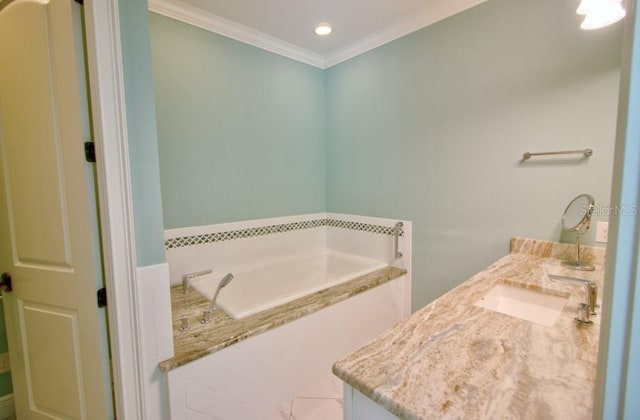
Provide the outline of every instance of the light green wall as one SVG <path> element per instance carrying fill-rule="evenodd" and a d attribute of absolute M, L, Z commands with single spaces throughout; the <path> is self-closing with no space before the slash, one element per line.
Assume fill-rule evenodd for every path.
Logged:
<path fill-rule="evenodd" d="M 551 0 L 492 0 L 324 71 L 321 71 L 158 15 L 150 14 L 165 228 L 179 227 L 328 210 L 329 211 L 414 220 L 414 268 L 413 309 L 425 305 L 508 252 L 509 238 L 516 235 L 551 240 L 573 240 L 561 234 L 561 214 L 570 200 L 582 192 L 592 193 L 599 205 L 609 206 L 619 74 L 621 25 L 595 31 L 580 31 L 574 3 Z M 596 153 L 588 160 L 518 163 L 524 152 L 576 149 L 591 147 Z M 593 238 L 593 230 L 585 239 L 588 244 Z"/>
<path fill-rule="evenodd" d="M 323 71 L 156 14 L 150 13 L 152 42 L 153 72 L 156 97 L 164 219 L 165 228 L 171 228 L 324 211 L 326 206 L 324 84 Z"/>
<path fill-rule="evenodd" d="M 119 0 L 119 9 L 127 121 L 131 174 L 131 184 L 133 199 L 137 265 L 144 266 L 165 262 L 162 213 L 162 200 L 159 179 L 158 152 L 153 90 L 147 2 L 146 0 Z"/>
<path fill-rule="evenodd" d="M 619 76 L 620 25 L 593 32 L 580 31 L 574 3 L 551 0 L 493 0 L 329 69 L 326 74 L 327 110 L 328 211 L 413 220 L 413 309 L 425 305 L 508 252 L 509 240 L 513 235 L 558 241 L 561 236 L 561 216 L 568 202 L 579 193 L 590 192 L 599 204 L 609 205 Z M 595 156 L 580 162 L 533 160 L 524 166 L 518 162 L 524 152 L 580 149 L 593 147 Z"/>

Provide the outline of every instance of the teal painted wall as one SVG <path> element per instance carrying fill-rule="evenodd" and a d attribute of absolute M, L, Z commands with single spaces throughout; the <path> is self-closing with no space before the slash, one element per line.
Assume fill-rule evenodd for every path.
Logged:
<path fill-rule="evenodd" d="M 162 201 L 159 179 L 158 151 L 153 89 L 148 16 L 146 0 L 119 0 L 119 9 L 128 135 L 136 244 L 137 266 L 145 266 L 165 262 L 163 231 Z"/>
<path fill-rule="evenodd" d="M 508 252 L 509 237 L 520 236 L 550 240 L 561 240 L 561 216 L 568 202 L 579 193 L 590 192 L 598 204 L 609 206 L 615 131 L 620 58 L 621 24 L 593 32 L 580 31 L 574 3 L 551 0 L 493 0 L 326 70 L 328 211 L 413 220 L 413 310 L 433 300 Z M 596 153 L 587 161 L 544 161 L 537 159 L 523 166 L 518 162 L 524 152 L 580 149 L 591 146 Z"/>
<path fill-rule="evenodd" d="M 580 19 L 572 2 L 509 0 L 493 0 L 323 71 L 152 13 L 150 19 L 165 228 L 171 228 L 320 211 L 327 211 L 414 220 L 414 266 L 413 309 L 423 306 L 508 252 L 509 239 L 515 235 L 550 240 L 574 240 L 561 232 L 561 214 L 571 199 L 584 191 L 593 194 L 600 209 L 609 205 L 619 76 L 621 25 L 589 32 L 579 30 Z M 592 147 L 596 153 L 588 160 L 532 161 L 524 165 L 519 162 L 523 152 L 578 149 Z M 587 243 L 593 242 L 593 230 L 585 237 Z M 606 215 L 596 215 L 595 220 L 606 220 Z"/>
<path fill-rule="evenodd" d="M 150 13 L 154 78 L 165 229 L 324 211 L 326 207 L 324 74 L 321 70 L 305 65 L 156 14 Z"/>

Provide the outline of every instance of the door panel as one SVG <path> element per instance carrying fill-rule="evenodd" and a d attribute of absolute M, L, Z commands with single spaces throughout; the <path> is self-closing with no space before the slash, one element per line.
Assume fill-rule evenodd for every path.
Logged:
<path fill-rule="evenodd" d="M 90 137 L 82 38 L 81 6 L 70 0 L 15 0 L 0 11 L 0 244 L 0 272 L 10 272 L 13 279 L 14 291 L 3 294 L 17 416 L 21 419 L 113 419 L 113 412 L 105 309 L 96 307 L 96 291 L 103 285 L 93 168 L 84 158 L 84 144 Z"/>
<path fill-rule="evenodd" d="M 11 58 L 11 65 L 3 66 L 2 76 L 7 82 L 2 85 L 3 108 L 3 132 L 2 145 L 4 158 L 6 199 L 9 207 L 10 223 L 16 263 L 70 267 L 68 224 L 65 215 L 64 175 L 61 170 L 61 146 L 55 105 L 56 100 L 55 87 L 52 82 L 55 78 L 54 70 L 49 60 L 52 54 L 48 31 L 49 23 L 45 7 L 28 7 L 21 13 L 14 13 L 13 24 L 30 29 L 12 33 L 10 39 L 3 43 L 6 56 Z M 48 218 L 38 217 L 38 213 L 46 209 Z M 48 138 L 53 141 L 41 142 L 41 138 Z"/>
<path fill-rule="evenodd" d="M 82 375 L 82 367 L 79 363 L 80 353 L 78 322 L 77 312 L 61 308 L 23 301 L 19 305 L 20 328 L 25 354 L 25 367 L 27 391 L 29 403 L 33 410 L 57 418 L 83 418 L 83 414 Z M 43 351 L 54 357 L 57 363 L 50 363 L 50 357 L 43 357 Z M 55 378 L 55 384 L 48 378 Z"/>

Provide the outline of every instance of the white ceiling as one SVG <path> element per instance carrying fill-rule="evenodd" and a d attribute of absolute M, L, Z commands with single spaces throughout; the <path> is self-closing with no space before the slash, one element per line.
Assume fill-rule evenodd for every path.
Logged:
<path fill-rule="evenodd" d="M 148 0 L 150 10 L 223 35 L 321 68 L 326 68 L 469 8 L 487 0 Z M 334 32 L 327 37 L 319 37 L 312 32 L 315 25 L 322 22 L 331 23 Z"/>

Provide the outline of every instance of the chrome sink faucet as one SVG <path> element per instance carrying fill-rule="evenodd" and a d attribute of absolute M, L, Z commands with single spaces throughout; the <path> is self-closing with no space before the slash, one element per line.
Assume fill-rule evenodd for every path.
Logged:
<path fill-rule="evenodd" d="M 182 292 L 184 293 L 188 293 L 191 289 L 189 282 L 193 278 L 212 273 L 212 269 L 209 269 L 205 270 L 196 272 L 188 273 L 182 276 Z"/>
<path fill-rule="evenodd" d="M 578 310 L 578 316 L 576 319 L 577 322 L 583 324 L 591 324 L 590 315 L 596 315 L 595 309 L 597 297 L 597 286 L 594 281 L 571 277 L 551 274 L 549 274 L 549 279 L 552 281 L 559 281 L 568 283 L 574 285 L 584 287 L 585 293 L 585 300 L 587 301 L 580 304 Z"/>

